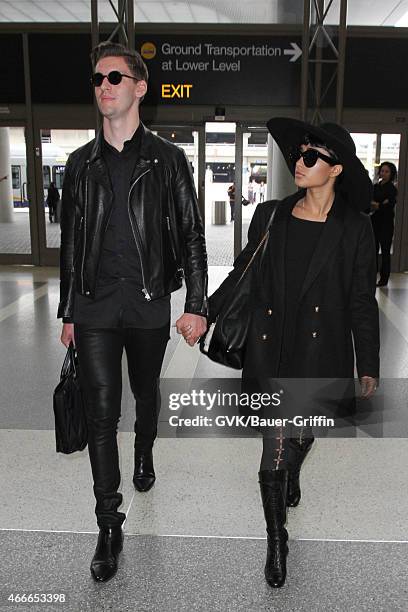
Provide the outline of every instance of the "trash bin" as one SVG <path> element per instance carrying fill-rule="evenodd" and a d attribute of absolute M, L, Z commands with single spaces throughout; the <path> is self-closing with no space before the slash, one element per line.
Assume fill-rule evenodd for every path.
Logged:
<path fill-rule="evenodd" d="M 226 201 L 213 201 L 212 218 L 212 225 L 226 225 Z"/>

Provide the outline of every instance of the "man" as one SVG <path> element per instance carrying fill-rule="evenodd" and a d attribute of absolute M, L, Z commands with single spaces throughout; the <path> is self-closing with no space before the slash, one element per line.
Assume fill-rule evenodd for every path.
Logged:
<path fill-rule="evenodd" d="M 61 340 L 66 347 L 72 341 L 76 343 L 89 429 L 89 453 L 93 475 L 97 522 L 100 529 L 97 546 L 91 565 L 92 576 L 98 581 L 105 581 L 115 574 L 123 541 L 122 524 L 126 517 L 118 510 L 123 498 L 118 491 L 120 477 L 116 436 L 121 404 L 121 360 L 124 347 L 127 355 L 130 384 L 136 401 L 134 486 L 139 491 L 148 491 L 155 482 L 152 449 L 156 435 L 159 401 L 158 380 L 169 335 L 170 293 L 181 286 L 184 271 L 187 290 L 184 314 L 176 322 L 177 329 L 192 347 L 206 329 L 206 310 L 207 265 L 204 235 L 190 165 L 183 150 L 155 135 L 140 122 L 139 106 L 147 90 L 148 72 L 140 54 L 108 41 L 97 46 L 92 53 L 93 83 L 98 106 L 103 118 L 103 127 L 94 140 L 73 152 L 66 165 L 62 198 L 61 241 L 61 297 L 57 316 L 64 318 Z"/>

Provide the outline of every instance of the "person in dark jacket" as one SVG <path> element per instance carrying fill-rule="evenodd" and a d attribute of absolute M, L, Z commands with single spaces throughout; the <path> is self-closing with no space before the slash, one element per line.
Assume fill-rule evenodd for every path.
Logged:
<path fill-rule="evenodd" d="M 57 221 L 57 205 L 60 199 L 59 190 L 55 186 L 54 182 L 51 182 L 48 189 L 47 195 L 47 199 L 46 201 L 48 206 L 49 212 L 49 219 L 50 223 Z"/>
<path fill-rule="evenodd" d="M 391 162 L 386 161 L 381 163 L 378 174 L 380 181 L 374 185 L 373 198 L 371 203 L 372 213 L 371 218 L 376 242 L 377 264 L 377 269 L 380 273 L 380 278 L 376 286 L 386 286 L 389 279 L 391 267 L 391 257 L 390 253 L 394 230 L 394 211 L 397 199 L 397 189 L 394 183 L 397 177 L 397 167 Z M 378 260 L 379 248 L 381 247 L 381 269 L 379 269 Z"/>
<path fill-rule="evenodd" d="M 121 405 L 121 365 L 123 348 L 126 352 L 131 389 L 136 401 L 136 410 L 133 484 L 138 491 L 147 492 L 155 482 L 152 449 L 156 435 L 159 405 L 158 380 L 169 335 L 170 319 L 170 294 L 181 286 L 184 274 L 187 290 L 184 312 L 176 322 L 177 329 L 192 346 L 206 329 L 206 312 L 207 262 L 204 236 L 190 164 L 183 151 L 173 144 L 155 135 L 140 122 L 139 105 L 147 91 L 148 72 L 140 54 L 108 40 L 93 50 L 92 63 L 95 71 L 92 78 L 97 103 L 103 118 L 103 126 L 94 140 L 72 153 L 67 162 L 64 179 L 62 201 L 60 270 L 61 282 L 58 316 L 63 318 L 61 340 L 65 346 L 75 341 L 78 354 L 80 377 L 86 407 L 89 435 L 88 446 L 93 475 L 97 522 L 100 530 L 96 550 L 91 565 L 92 577 L 98 581 L 106 581 L 115 574 L 123 541 L 122 524 L 127 516 L 118 510 L 123 498 L 118 491 L 120 480 L 117 434 Z"/>
<path fill-rule="evenodd" d="M 277 206 L 261 268 L 254 267 L 251 322 L 243 368 L 243 383 L 250 389 L 254 379 L 263 390 L 276 379 L 334 379 L 345 384 L 345 400 L 349 399 L 349 383 L 353 383 L 354 400 L 354 352 L 363 397 L 371 397 L 378 385 L 379 369 L 379 318 L 375 292 L 376 270 L 374 237 L 369 217 L 363 213 L 371 199 L 371 183 L 363 166 L 356 156 L 354 143 L 349 133 L 339 125 L 327 123 L 317 127 L 293 119 L 275 118 L 268 122 L 269 131 L 279 146 L 295 178 L 299 191 L 279 202 L 265 202 L 257 206 L 248 233 L 248 244 L 235 261 L 233 271 L 209 299 L 209 320 L 214 321 L 260 242 L 274 206 Z M 285 527 L 287 506 L 297 506 L 301 495 L 299 481 L 300 468 L 314 440 L 312 428 L 305 426 L 287 430 L 283 427 L 263 429 L 263 450 L 259 478 L 268 536 L 268 547 L 265 575 L 270 587 L 281 587 L 286 579 L 287 533 Z M 344 396 L 336 394 L 332 397 L 341 404 Z M 293 396 L 300 404 L 303 400 L 302 393 Z"/>
<path fill-rule="evenodd" d="M 230 206 L 230 222 L 233 222 L 235 218 L 235 183 L 233 183 L 229 186 L 227 194 L 228 192 L 228 194 Z"/>

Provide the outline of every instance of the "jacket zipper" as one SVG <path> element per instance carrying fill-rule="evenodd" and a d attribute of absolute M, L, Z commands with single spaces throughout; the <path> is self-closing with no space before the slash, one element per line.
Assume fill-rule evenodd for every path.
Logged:
<path fill-rule="evenodd" d="M 89 164 L 89 160 L 87 160 L 87 174 L 85 184 L 85 194 L 84 213 L 82 219 L 83 219 L 84 229 L 83 252 L 81 268 L 81 282 L 82 294 L 85 294 L 84 287 L 84 274 L 83 276 L 85 259 L 86 245 L 86 215 L 88 195 L 88 182 Z"/>
<path fill-rule="evenodd" d="M 148 168 L 145 172 L 138 177 L 131 186 L 129 191 L 128 198 L 128 211 L 129 219 L 136 246 L 138 251 L 141 264 L 142 279 L 143 283 L 143 287 L 142 291 L 146 300 L 149 301 L 151 300 L 151 296 L 148 290 L 145 278 L 143 266 L 143 262 L 141 250 L 140 245 L 137 240 L 136 235 L 135 228 L 132 219 L 130 209 L 130 198 L 133 188 L 140 179 L 152 169 Z M 140 243 L 141 242 L 140 235 L 137 227 L 137 232 Z"/>
<path fill-rule="evenodd" d="M 175 261 L 177 264 L 177 260 L 175 250 L 173 243 L 170 225 L 170 220 L 169 216 L 166 217 L 167 223 L 167 227 L 169 235 L 169 239 L 172 252 Z"/>

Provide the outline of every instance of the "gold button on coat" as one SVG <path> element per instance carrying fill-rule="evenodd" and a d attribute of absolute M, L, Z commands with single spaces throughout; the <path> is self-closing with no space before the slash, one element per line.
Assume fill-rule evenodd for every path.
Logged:
<path fill-rule="evenodd" d="M 318 333 L 317 331 L 313 331 L 312 333 L 312 337 L 315 338 L 317 338 L 318 334 Z"/>
<path fill-rule="evenodd" d="M 268 338 L 267 334 L 263 334 L 262 336 L 262 340 L 267 340 L 267 336 Z"/>
<path fill-rule="evenodd" d="M 319 307 L 320 306 L 316 305 L 315 308 L 314 307 L 316 313 L 320 312 L 319 311 Z"/>
<path fill-rule="evenodd" d="M 270 317 L 272 314 L 272 309 L 268 309 L 267 312 L 267 313 Z"/>

